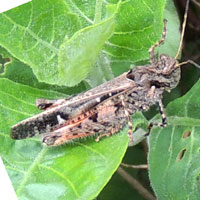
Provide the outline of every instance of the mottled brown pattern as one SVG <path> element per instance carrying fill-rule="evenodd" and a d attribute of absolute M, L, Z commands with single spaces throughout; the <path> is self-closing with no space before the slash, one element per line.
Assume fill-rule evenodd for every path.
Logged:
<path fill-rule="evenodd" d="M 129 116 L 133 114 L 137 111 L 147 111 L 151 105 L 158 104 L 162 118 L 162 123 L 151 123 L 149 126 L 149 133 L 153 125 L 166 126 L 167 124 L 164 108 L 162 104 L 162 95 L 164 91 L 169 91 L 174 88 L 178 84 L 180 77 L 180 65 L 176 59 L 179 53 L 178 50 L 176 58 L 172 58 L 165 54 L 160 55 L 157 60 L 154 51 L 155 47 L 164 42 L 166 34 L 166 19 L 164 22 L 164 28 L 161 40 L 151 47 L 149 52 L 150 56 L 150 64 L 143 66 L 136 66 L 120 76 L 97 87 L 77 95 L 72 96 L 66 99 L 52 100 L 38 99 L 36 105 L 41 109 L 45 111 L 21 122 L 12 127 L 11 136 L 14 139 L 21 139 L 44 133 L 43 142 L 50 146 L 60 145 L 74 140 L 80 138 L 97 135 L 97 141 L 103 136 L 107 135 L 108 136 L 118 132 L 128 121 L 129 127 L 129 134 L 130 140 L 132 135 L 132 124 Z M 179 50 L 182 44 L 182 40 L 181 39 Z M 185 18 L 184 24 L 186 21 L 186 16 Z"/>

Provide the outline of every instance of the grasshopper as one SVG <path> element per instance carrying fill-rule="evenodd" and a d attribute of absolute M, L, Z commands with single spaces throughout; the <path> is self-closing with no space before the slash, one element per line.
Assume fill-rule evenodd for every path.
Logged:
<path fill-rule="evenodd" d="M 187 0 L 186 10 L 182 29 L 182 33 L 178 51 L 174 59 L 165 54 L 161 54 L 157 60 L 155 54 L 155 48 L 165 42 L 166 34 L 166 28 L 167 20 L 164 20 L 164 26 L 161 40 L 152 46 L 149 50 L 150 60 L 150 64 L 134 67 L 127 72 L 97 87 L 77 95 L 72 96 L 68 98 L 55 100 L 39 99 L 36 102 L 36 106 L 40 109 L 45 111 L 32 117 L 24 120 L 13 126 L 11 130 L 11 137 L 14 139 L 21 139 L 34 136 L 39 134 L 43 134 L 43 143 L 49 146 L 57 146 L 74 140 L 80 138 L 91 136 L 97 136 L 95 141 L 99 141 L 101 137 L 115 134 L 128 122 L 129 129 L 128 134 L 131 142 L 133 142 L 132 131 L 133 127 L 132 126 L 131 115 L 138 111 L 147 111 L 153 104 L 158 104 L 162 119 L 161 123 L 153 122 L 149 124 L 147 135 L 149 134 L 153 126 L 167 127 L 167 120 L 162 100 L 164 91 L 169 91 L 178 85 L 180 78 L 180 66 L 187 63 L 191 63 L 199 67 L 199 66 L 190 60 L 182 63 L 178 63 L 177 59 L 181 50 L 185 27 L 186 23 L 189 0 Z"/>

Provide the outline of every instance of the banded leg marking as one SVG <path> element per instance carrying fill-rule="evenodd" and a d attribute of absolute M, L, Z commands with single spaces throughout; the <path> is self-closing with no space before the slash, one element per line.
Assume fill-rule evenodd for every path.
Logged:
<path fill-rule="evenodd" d="M 109 137 L 110 136 L 114 133 L 111 132 L 107 132 L 109 133 L 105 133 L 98 136 L 95 140 L 97 142 L 99 142 L 100 139 L 105 136 Z"/>
<path fill-rule="evenodd" d="M 149 50 L 150 60 L 151 64 L 155 66 L 157 63 L 157 62 L 154 50 L 155 50 L 155 48 L 164 42 L 166 37 L 166 33 L 167 29 L 166 30 L 167 21 L 168 20 L 164 19 L 164 24 L 162 36 L 161 40 L 154 44 Z"/>
<path fill-rule="evenodd" d="M 167 125 L 167 119 L 164 107 L 162 101 L 163 100 L 159 100 L 158 102 L 159 106 L 159 110 L 162 118 L 162 123 L 155 122 L 151 122 L 148 127 L 148 132 L 144 135 L 147 136 L 150 134 L 151 130 L 153 127 L 154 126 L 163 127 L 167 127 L 168 123 Z"/>

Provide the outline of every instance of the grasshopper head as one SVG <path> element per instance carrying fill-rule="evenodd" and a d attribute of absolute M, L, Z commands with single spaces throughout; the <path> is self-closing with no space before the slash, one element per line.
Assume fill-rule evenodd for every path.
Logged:
<path fill-rule="evenodd" d="M 166 54 L 161 54 L 159 57 L 157 67 L 158 73 L 160 73 L 164 75 L 164 74 L 167 75 L 172 74 L 170 73 L 174 72 L 175 69 L 177 64 L 177 60 L 174 58 L 170 57 Z"/>
<path fill-rule="evenodd" d="M 168 56 L 169 55 L 163 54 L 162 53 L 159 57 L 158 61 L 156 66 L 152 66 L 151 68 L 152 70 L 155 74 L 155 76 L 153 76 L 153 82 L 155 82 L 166 90 L 170 90 L 176 87 L 179 82 L 180 78 L 180 67 L 177 67 L 178 63 L 176 59 Z"/>

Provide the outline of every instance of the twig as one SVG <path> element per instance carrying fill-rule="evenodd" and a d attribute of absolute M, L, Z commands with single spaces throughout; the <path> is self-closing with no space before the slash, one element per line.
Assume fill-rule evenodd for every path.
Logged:
<path fill-rule="evenodd" d="M 135 179 L 131 176 L 124 170 L 120 167 L 119 167 L 117 171 L 131 186 L 135 189 L 147 200 L 156 200 L 156 198 L 145 188 Z"/>
<path fill-rule="evenodd" d="M 139 165 L 133 165 L 122 163 L 121 162 L 121 166 L 128 167 L 126 168 L 140 169 L 148 169 L 148 165 L 147 164 Z"/>
<path fill-rule="evenodd" d="M 191 1 L 195 4 L 199 7 L 200 7 L 200 3 L 195 0 L 193 0 Z"/>

